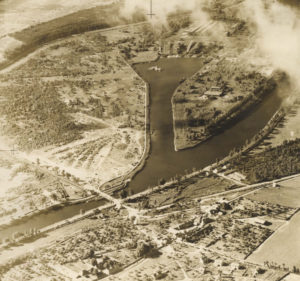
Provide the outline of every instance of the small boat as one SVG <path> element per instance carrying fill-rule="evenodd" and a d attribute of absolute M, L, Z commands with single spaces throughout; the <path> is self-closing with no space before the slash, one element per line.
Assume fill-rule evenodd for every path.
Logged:
<path fill-rule="evenodd" d="M 162 69 L 160 67 L 156 66 L 151 66 L 153 67 L 149 67 L 148 70 L 156 71 L 157 72 L 161 72 Z"/>

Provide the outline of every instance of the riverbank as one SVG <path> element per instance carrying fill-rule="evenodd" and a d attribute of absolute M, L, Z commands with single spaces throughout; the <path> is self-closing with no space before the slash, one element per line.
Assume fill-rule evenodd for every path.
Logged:
<path fill-rule="evenodd" d="M 79 36 L 72 37 L 50 43 L 23 60 L 19 63 L 14 64 L 8 71 L 13 71 L 3 75 L 3 80 L 9 81 L 12 87 L 16 86 L 15 76 L 25 80 L 23 88 L 28 88 L 28 76 L 36 77 L 42 85 L 50 83 L 52 92 L 50 100 L 47 95 L 41 96 L 50 104 L 55 97 L 59 98 L 59 105 L 64 108 L 63 101 L 70 107 L 74 108 L 74 97 L 72 89 L 77 93 L 77 112 L 71 115 L 82 127 L 88 127 L 81 139 L 49 147 L 36 149 L 31 153 L 19 153 L 28 160 L 29 164 L 39 162 L 46 172 L 54 173 L 72 179 L 74 186 L 79 180 L 84 191 L 84 184 L 93 180 L 92 184 L 96 187 L 118 175 L 119 177 L 109 184 L 114 186 L 128 174 L 128 181 L 143 164 L 142 159 L 146 158 L 150 150 L 149 130 L 147 127 L 149 123 L 148 112 L 150 106 L 149 91 L 146 84 L 136 73 L 132 67 L 123 58 L 118 50 L 118 45 L 111 43 L 114 49 L 105 49 L 109 63 L 103 66 L 102 62 L 104 58 L 101 54 L 104 34 L 113 30 L 123 30 L 119 33 L 127 35 L 128 26 L 121 26 L 105 30 L 91 31 Z M 20 107 L 27 103 L 36 103 L 36 99 L 32 99 L 32 93 L 37 87 L 32 84 L 28 98 Z M 75 57 L 85 61 L 85 66 L 91 66 L 85 70 L 82 66 L 78 72 L 78 64 L 72 59 Z M 65 73 L 61 73 L 60 60 L 67 60 L 68 69 L 64 68 Z M 44 67 L 40 68 L 45 57 L 51 66 L 51 72 Z M 63 83 L 65 87 L 58 95 L 54 95 L 56 87 Z M 9 96 L 11 92 L 19 93 L 20 89 L 18 87 L 13 91 L 2 91 L 3 96 Z M 109 97 L 99 96 L 99 88 L 104 92 L 110 92 Z M 88 91 L 93 92 L 94 96 L 88 100 L 84 94 Z M 28 143 L 28 137 L 22 137 L 22 144 L 32 145 L 33 142 Z M 102 79 L 100 85 L 95 83 L 100 73 Z M 85 105 L 85 112 L 80 111 L 79 105 Z M 132 29 L 138 28 L 141 23 L 132 25 Z M 78 51 L 85 42 L 85 51 Z M 49 82 L 44 77 L 56 77 Z M 82 82 L 81 76 L 87 77 L 87 82 Z M 40 137 L 50 140 L 46 133 Z M 96 63 L 97 61 L 97 72 L 92 72 Z M 55 126 L 59 126 L 59 122 L 50 122 Z M 40 109 L 39 114 L 43 114 Z M 34 132 L 39 133 L 39 129 Z M 123 187 L 123 183 L 119 188 Z"/>
<path fill-rule="evenodd" d="M 229 64 L 219 60 L 208 64 L 190 78 L 181 83 L 172 96 L 173 128 L 174 134 L 174 143 L 176 151 L 193 147 L 209 139 L 227 128 L 240 117 L 248 112 L 264 98 L 268 94 L 274 90 L 277 82 L 274 75 L 267 77 L 252 69 L 238 60 L 234 63 Z"/>
<path fill-rule="evenodd" d="M 144 191 L 125 199 L 125 203 L 126 202 L 134 201 L 139 199 L 164 190 L 169 188 L 176 187 L 176 185 L 180 185 L 181 181 L 189 180 L 202 175 L 205 176 L 207 172 L 222 170 L 222 167 L 227 164 L 231 160 L 241 155 L 248 153 L 260 144 L 276 127 L 284 117 L 285 113 L 284 109 L 280 108 L 272 117 L 263 129 L 257 134 L 246 144 L 239 149 L 236 153 L 232 153 L 219 161 L 212 164 L 200 170 L 184 175 L 180 178 L 169 181 L 164 184 L 153 187 L 149 190 Z M 234 192 L 238 190 L 250 189 L 254 187 L 258 188 L 266 183 L 259 183 L 252 186 L 246 186 L 246 182 L 245 185 L 239 188 L 238 186 L 227 193 Z M 292 175 L 290 176 L 275 180 L 274 182 L 279 182 L 291 178 L 295 177 L 297 175 Z M 269 182 L 265 184 L 270 184 L 273 182 Z"/>
<path fill-rule="evenodd" d="M 145 104 L 144 102 L 145 110 L 145 118 L 144 143 L 144 147 L 142 155 L 136 166 L 132 168 L 130 172 L 109 181 L 101 185 L 99 188 L 110 195 L 114 194 L 119 191 L 125 188 L 130 181 L 134 178 L 134 176 L 142 170 L 146 163 L 146 161 L 149 156 L 151 149 L 151 141 L 150 118 L 150 108 L 151 104 L 150 93 L 150 89 L 149 84 L 145 81 L 143 79 L 138 73 L 134 67 L 134 64 L 128 63 L 125 58 L 124 61 L 128 66 L 132 68 L 145 85 Z M 155 57 L 154 62 L 159 58 Z"/>
<path fill-rule="evenodd" d="M 150 116 L 151 104 L 150 85 L 142 78 L 138 72 L 135 67 L 136 65 L 141 64 L 149 63 L 158 61 L 160 59 L 160 55 L 156 52 L 152 52 L 152 58 L 147 57 L 143 57 L 139 59 L 139 63 L 134 60 L 127 61 L 126 58 L 123 58 L 124 62 L 135 72 L 145 85 L 145 128 L 144 149 L 141 158 L 136 166 L 132 168 L 130 172 L 102 184 L 99 188 L 110 195 L 114 195 L 118 192 L 126 187 L 130 181 L 134 179 L 135 175 L 142 171 L 151 152 L 151 131 Z"/>
<path fill-rule="evenodd" d="M 245 143 L 243 146 L 230 152 L 229 155 L 217 162 L 207 167 L 208 168 L 205 169 L 210 171 L 215 169 L 220 170 L 221 170 L 223 166 L 225 166 L 232 160 L 243 155 L 245 155 L 260 145 L 260 144 L 268 135 L 272 133 L 272 132 L 285 116 L 285 110 L 282 108 L 278 109 L 269 121 L 262 130 Z"/>
<path fill-rule="evenodd" d="M 0 225 L 0 231 L 26 222 L 34 218 L 39 215 L 46 214 L 52 211 L 62 209 L 63 207 L 75 205 L 83 203 L 88 203 L 94 201 L 104 200 L 104 198 L 100 198 L 99 196 L 95 195 L 84 198 L 72 200 L 68 200 L 68 201 L 55 204 L 44 209 L 38 210 L 33 211 L 23 216 L 16 219 L 11 220 L 9 223 Z"/>

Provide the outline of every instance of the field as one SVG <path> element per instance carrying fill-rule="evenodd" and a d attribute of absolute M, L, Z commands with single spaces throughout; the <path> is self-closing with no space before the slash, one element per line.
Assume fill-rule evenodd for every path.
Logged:
<path fill-rule="evenodd" d="M 256 251 L 247 259 L 251 262 L 262 263 L 266 261 L 270 263 L 275 263 L 280 265 L 284 264 L 291 269 L 295 266 L 298 267 L 300 266 L 300 238 L 299 234 L 300 228 L 300 213 L 297 213 L 292 219 L 285 224 L 278 230 Z"/>
<path fill-rule="evenodd" d="M 263 263 L 267 261 L 278 265 L 284 264 L 291 269 L 295 266 L 298 268 L 300 264 L 299 261 L 299 249 L 300 242 L 299 238 L 300 220 L 300 215 L 298 211 L 292 218 L 277 229 L 275 233 L 260 246 L 248 259 L 249 261 L 254 262 Z M 261 202 L 267 202 L 273 204 L 278 204 L 298 209 L 300 205 L 299 196 L 299 176 L 285 181 L 279 182 L 277 187 L 270 187 L 259 190 L 259 191 L 247 196 L 247 198 Z"/>
<path fill-rule="evenodd" d="M 74 186 L 71 182 L 55 174 L 51 174 L 37 164 L 34 164 L 18 157 L 9 154 L 5 152 L 1 152 L 0 169 L 0 173 L 1 177 L 0 182 L 1 187 L 0 194 L 0 226 L 8 224 L 25 216 L 29 216 L 58 204 L 66 202 L 69 200 L 76 200 L 88 196 L 88 194 L 83 188 L 78 185 Z"/>
<path fill-rule="evenodd" d="M 180 202 L 182 206 L 194 202 L 202 197 L 236 188 L 236 186 L 231 182 L 225 179 L 221 178 L 217 176 L 207 176 L 202 175 L 189 179 L 180 178 L 180 177 L 174 180 L 180 181 L 166 188 L 162 188 L 159 192 L 154 192 L 147 196 L 142 197 L 137 200 L 129 200 L 129 202 L 135 206 L 142 204 L 146 205 L 150 208 L 158 208 L 157 213 L 159 213 L 159 208 L 165 206 L 172 205 L 177 202 Z"/>
<path fill-rule="evenodd" d="M 299 281 L 300 280 L 300 276 L 295 274 L 289 274 L 288 276 L 283 279 L 283 281 Z"/>
<path fill-rule="evenodd" d="M 50 200 L 53 204 L 89 196 L 94 193 L 87 190 L 86 185 L 97 187 L 103 183 L 131 172 L 140 161 L 145 149 L 145 118 L 146 84 L 135 72 L 120 53 L 119 47 L 133 35 L 137 38 L 141 28 L 133 26 L 129 31 L 123 28 L 115 32 L 93 32 L 75 36 L 45 46 L 0 75 L 1 149 L 17 149 L 19 160 L 13 161 L 38 165 L 45 174 L 65 179 L 72 188 L 66 187 L 69 198 Z M 33 178 L 20 178 L 17 186 L 11 194 L 20 199 L 27 205 L 33 205 L 29 208 L 20 206 L 24 215 L 51 206 L 48 199 L 53 193 L 47 194 L 46 181 L 39 188 Z M 41 200 L 37 198 L 36 205 L 23 197 L 30 192 L 36 194 L 44 193 Z M 14 178 L 4 180 L 13 182 Z M 11 206 L 17 205 L 16 199 Z M 31 182 L 30 188 L 24 189 Z M 47 200 L 47 205 L 40 202 Z M 18 211 L 18 217 L 23 213 Z"/>
<path fill-rule="evenodd" d="M 144 106 L 146 89 L 144 83 L 118 53 L 117 48 L 100 33 L 93 33 L 71 38 L 43 49 L 18 68 L 1 76 L 1 114 L 7 121 L 4 126 L 4 132 L 8 135 L 13 136 L 20 149 L 31 151 L 35 150 L 32 155 L 40 155 L 41 162 L 51 165 L 47 158 L 62 168 L 65 164 L 67 172 L 81 177 L 85 174 L 77 170 L 85 169 L 88 178 L 94 178 L 96 169 L 100 171 L 99 178 L 101 183 L 125 172 L 124 168 L 128 171 L 138 162 L 144 148 L 144 126 L 145 110 Z"/>
<path fill-rule="evenodd" d="M 262 202 L 267 202 L 295 208 L 300 208 L 300 200 L 299 196 L 300 188 L 300 178 L 297 177 L 292 179 L 281 182 L 279 182 L 277 187 L 270 187 L 262 189 L 247 196 L 248 198 Z"/>
<path fill-rule="evenodd" d="M 37 49 L 43 44 L 75 34 L 79 34 L 88 31 L 111 27 L 117 25 L 126 24 L 130 21 L 139 21 L 144 20 L 144 17 L 138 14 L 129 19 L 120 16 L 120 4 L 113 4 L 109 1 L 105 2 L 108 4 L 103 6 L 103 2 L 99 5 L 99 1 L 89 1 L 80 4 L 75 8 L 65 3 L 61 3 L 61 13 L 54 9 L 60 4 L 58 3 L 48 8 L 54 13 L 47 16 L 47 12 L 42 11 L 35 22 L 35 25 L 26 18 L 18 19 L 22 22 L 11 30 L 9 28 L 10 37 L 17 40 L 21 43 L 14 48 L 2 49 L 2 53 L 1 56 L 5 58 L 1 63 L 0 67 L 3 68 L 9 65 Z M 30 17 L 34 17 L 34 14 L 39 12 L 37 8 Z M 42 14 L 44 17 L 39 18 Z M 109 15 L 117 15 L 114 17 Z M 45 23 L 44 21 L 48 19 Z"/>

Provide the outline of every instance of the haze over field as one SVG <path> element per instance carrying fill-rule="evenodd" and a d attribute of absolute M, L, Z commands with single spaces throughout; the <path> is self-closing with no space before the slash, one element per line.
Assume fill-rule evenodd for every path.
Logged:
<path fill-rule="evenodd" d="M 187 0 L 189 1 L 179 0 L 164 1 L 152 0 L 152 12 L 156 15 L 151 19 L 155 23 L 166 23 L 168 14 L 179 10 L 192 11 L 192 18 L 197 19 L 201 18 L 207 21 L 208 15 L 204 13 L 202 9 L 204 4 L 206 3 L 206 0 Z M 136 10 L 141 10 L 146 13 L 150 14 L 150 0 L 124 0 L 124 8 L 122 11 L 123 15 L 127 16 L 133 14 Z"/>
<path fill-rule="evenodd" d="M 0 2 L 0 24 L 1 28 L 0 33 L 0 37 L 7 34 L 27 27 L 35 24 L 53 19 L 83 9 L 89 8 L 103 4 L 109 3 L 114 1 L 106 0 L 87 0 L 83 1 L 77 0 L 68 1 L 56 0 L 38 0 L 40 1 L 32 0 L 4 0 Z"/>
<path fill-rule="evenodd" d="M 263 57 L 268 58 L 273 67 L 284 71 L 288 73 L 295 87 L 293 92 L 298 93 L 300 71 L 298 66 L 300 63 L 300 21 L 299 12 L 296 8 L 300 3 L 299 1 L 292 1 L 292 5 L 286 5 L 283 3 L 291 4 L 291 1 L 279 1 L 246 0 L 240 5 L 236 5 L 236 1 L 232 1 L 232 5 L 239 9 L 238 14 L 244 21 L 252 23 L 256 36 L 257 49 Z M 153 12 L 155 15 L 151 20 L 155 26 L 162 24 L 166 24 L 168 15 L 179 10 L 188 11 L 192 11 L 191 20 L 202 23 L 202 24 L 210 20 L 210 15 L 203 11 L 203 7 L 210 4 L 210 1 L 204 0 L 175 0 L 163 2 L 158 0 L 153 0 Z M 138 10 L 142 10 L 145 14 L 150 12 L 150 1 L 146 0 L 125 0 L 125 4 L 122 13 L 126 16 L 131 15 Z M 224 35 L 222 29 L 219 33 L 215 29 L 215 32 L 221 41 Z"/>
<path fill-rule="evenodd" d="M 294 85 L 294 94 L 299 94 L 299 90 L 300 84 L 299 80 L 300 74 L 299 66 L 300 62 L 300 23 L 299 12 L 294 8 L 290 6 L 286 6 L 278 2 L 273 2 L 269 5 L 264 5 L 262 1 L 258 0 L 245 0 L 245 8 L 243 12 L 246 18 L 254 22 L 257 29 L 257 49 L 269 58 L 275 68 L 281 69 L 288 73 Z"/>

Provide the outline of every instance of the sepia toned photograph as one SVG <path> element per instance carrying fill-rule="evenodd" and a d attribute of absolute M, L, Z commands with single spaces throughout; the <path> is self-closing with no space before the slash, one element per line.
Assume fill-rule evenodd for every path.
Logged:
<path fill-rule="evenodd" d="M 157 281 L 300 281 L 300 0 L 0 0 L 0 281 Z"/>

